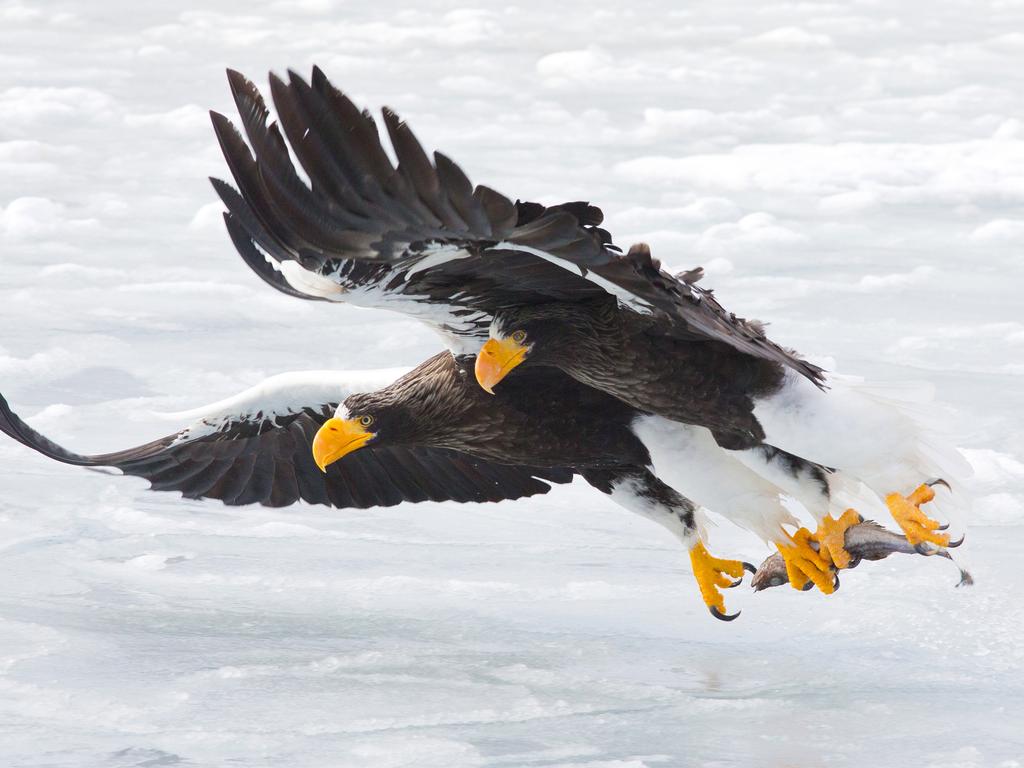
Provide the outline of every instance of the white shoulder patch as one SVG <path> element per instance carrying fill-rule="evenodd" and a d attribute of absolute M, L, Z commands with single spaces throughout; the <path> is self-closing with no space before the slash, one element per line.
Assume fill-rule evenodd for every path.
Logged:
<path fill-rule="evenodd" d="M 308 295 L 340 301 L 344 301 L 345 287 L 335 281 L 305 269 L 297 262 L 291 260 L 282 262 L 273 262 L 284 278 L 295 289 Z"/>
<path fill-rule="evenodd" d="M 407 272 L 407 278 L 415 274 L 444 264 L 448 262 L 469 257 L 471 253 L 463 248 L 452 244 L 444 243 L 430 243 L 422 252 L 422 256 Z"/>
<path fill-rule="evenodd" d="M 161 418 L 181 420 L 190 419 L 194 422 L 185 429 L 177 442 L 195 439 L 218 431 L 229 423 L 245 421 L 261 422 L 281 416 L 299 413 L 306 408 L 316 409 L 328 404 L 339 403 L 352 394 L 379 390 L 408 372 L 410 368 L 392 368 L 355 371 L 311 371 L 286 373 L 271 377 L 236 395 L 189 411 L 155 414 Z"/>
<path fill-rule="evenodd" d="M 549 262 L 567 271 L 578 273 L 582 277 L 598 286 L 617 299 L 622 306 L 641 314 L 651 314 L 652 308 L 649 304 L 630 292 L 614 284 L 598 275 L 591 270 L 585 270 L 572 262 L 553 255 L 545 251 L 507 241 L 501 241 L 487 250 L 491 251 L 502 250 L 526 253 Z"/>

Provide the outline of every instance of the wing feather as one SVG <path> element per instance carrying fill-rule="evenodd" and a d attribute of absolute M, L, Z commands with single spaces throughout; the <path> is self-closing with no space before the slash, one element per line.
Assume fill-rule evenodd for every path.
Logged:
<path fill-rule="evenodd" d="M 581 200 L 550 207 L 513 201 L 487 186 L 474 186 L 455 162 L 438 151 L 429 156 L 406 123 L 390 108 L 383 109 L 384 126 L 398 161 L 397 169 L 386 154 L 375 122 L 314 67 L 310 84 L 291 71 L 287 82 L 271 74 L 271 93 L 281 126 L 269 121 L 271 114 L 257 88 L 240 74 L 229 70 L 229 82 L 252 153 L 228 119 L 214 114 L 214 126 L 239 190 L 234 195 L 222 181 L 214 185 L 231 214 L 229 232 L 242 257 L 271 285 L 284 288 L 254 257 L 255 244 L 278 262 L 290 260 L 350 287 L 369 289 L 358 294 L 367 302 L 396 291 L 439 307 L 450 317 L 437 322 L 442 328 L 457 329 L 459 312 L 476 311 L 491 315 L 502 307 L 546 301 L 577 301 L 613 294 L 625 310 L 653 316 L 661 332 L 678 337 L 716 340 L 751 355 L 781 363 L 822 384 L 824 372 L 768 339 L 761 324 L 728 313 L 709 291 L 695 285 L 698 274 L 692 270 L 677 278 L 667 273 L 641 244 L 623 255 L 602 227 L 602 210 Z M 358 262 L 385 262 L 386 268 L 358 272 L 349 265 Z M 289 142 L 311 185 L 301 180 L 288 153 Z M 465 334 L 484 335 L 485 322 L 458 331 Z M 410 306 L 379 301 L 378 305 L 404 309 Z M 304 289 L 283 281 L 292 291 Z"/>
<path fill-rule="evenodd" d="M 496 501 L 548 492 L 551 483 L 571 482 L 573 471 L 501 465 L 445 449 L 367 446 L 330 466 L 326 475 L 315 466 L 310 447 L 315 430 L 333 413 L 340 399 L 368 384 L 375 376 L 392 378 L 393 371 L 345 376 L 334 374 L 318 381 L 308 375 L 283 375 L 203 410 L 200 419 L 176 433 L 126 450 L 96 455 L 83 455 L 68 451 L 31 428 L 11 410 L 6 400 L 0 395 L 0 431 L 42 454 L 65 463 L 86 467 L 111 466 L 150 480 L 153 490 L 176 490 L 190 498 L 217 498 L 230 505 L 259 504 L 284 507 L 301 499 L 309 503 L 362 508 L 393 505 L 406 501 Z M 338 383 L 343 377 L 350 382 L 347 389 Z M 323 396 L 331 390 L 337 397 Z"/>
<path fill-rule="evenodd" d="M 711 291 L 695 285 L 701 274 L 693 269 L 680 278 L 668 274 L 652 256 L 646 244 L 636 244 L 625 255 L 611 253 L 605 263 L 588 265 L 593 272 L 660 314 L 658 318 L 669 325 L 667 332 L 673 332 L 672 323 L 681 323 L 677 331 L 726 343 L 742 352 L 780 363 L 802 374 L 819 386 L 824 385 L 824 370 L 768 339 L 762 323 L 738 317 L 721 306 Z"/>
<path fill-rule="evenodd" d="M 471 256 L 479 262 L 482 249 L 502 239 L 516 240 L 520 208 L 488 186 L 473 187 L 466 175 L 446 156 L 434 154 L 434 165 L 407 125 L 392 110 L 384 110 L 384 122 L 399 162 L 392 167 L 373 121 L 316 69 L 310 85 L 291 72 L 288 83 L 271 76 L 271 90 L 282 128 L 268 122 L 270 113 L 254 85 L 235 71 L 228 76 L 249 147 L 228 119 L 213 112 L 214 127 L 239 191 L 215 181 L 216 190 L 236 222 L 232 238 L 246 262 L 268 274 L 253 257 L 252 242 L 278 262 L 294 260 L 306 268 L 345 282 L 345 286 L 423 296 L 415 266 L 425 258 L 444 266 Z M 595 297 L 604 292 L 575 275 L 543 262 L 536 264 L 528 283 L 506 279 L 501 266 L 508 254 L 488 256 L 485 270 L 477 270 L 487 284 L 487 292 L 465 293 L 460 304 L 472 310 L 489 311 L 499 305 L 586 292 Z M 545 212 L 534 210 L 522 237 L 530 246 L 601 250 L 601 237 L 594 228 L 576 221 L 572 211 L 597 209 L 584 205 Z M 440 271 L 432 268 L 434 293 L 426 299 L 443 305 L 459 288 L 448 284 L 441 291 Z M 346 265 L 354 260 L 387 261 L 394 269 L 354 274 Z M 290 161 L 284 139 L 285 135 L 312 185 L 302 182 Z M 449 260 L 438 256 L 440 246 L 450 245 Z"/>

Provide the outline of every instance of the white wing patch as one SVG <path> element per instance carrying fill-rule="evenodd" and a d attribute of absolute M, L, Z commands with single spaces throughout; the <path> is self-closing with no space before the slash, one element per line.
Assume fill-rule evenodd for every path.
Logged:
<path fill-rule="evenodd" d="M 429 243 L 422 252 L 423 257 L 414 264 L 407 272 L 408 277 L 452 261 L 469 257 L 473 254 L 461 247 L 447 243 Z"/>
<path fill-rule="evenodd" d="M 175 439 L 175 445 L 221 431 L 230 423 L 243 422 L 259 423 L 280 417 L 299 413 L 306 408 L 314 408 L 340 402 L 352 394 L 379 390 L 408 372 L 410 368 L 391 368 L 350 371 L 315 371 L 293 372 L 276 375 L 236 395 L 196 409 L 182 412 L 155 414 L 161 418 L 174 419 L 196 419 Z"/>
<path fill-rule="evenodd" d="M 345 287 L 336 282 L 304 268 L 297 262 L 291 260 L 283 262 L 272 262 L 291 286 L 297 290 L 308 295 L 344 302 L 347 291 Z"/>
<path fill-rule="evenodd" d="M 463 291 L 453 296 L 449 305 L 429 301 L 427 297 L 419 294 L 403 293 L 401 284 L 390 292 L 379 285 L 349 286 L 344 283 L 341 274 L 342 266 L 326 276 L 304 268 L 296 260 L 279 261 L 254 243 L 265 260 L 282 275 L 291 287 L 307 295 L 350 304 L 361 308 L 390 310 L 419 320 L 439 334 L 447 348 L 455 354 L 475 354 L 486 337 L 490 316 L 482 311 L 460 314 L 453 311 L 466 303 L 471 297 Z M 431 243 L 422 251 L 423 257 L 404 273 L 406 281 L 416 274 L 452 261 L 473 256 L 470 252 L 453 244 Z"/>
<path fill-rule="evenodd" d="M 265 251 L 254 239 L 252 244 L 270 266 L 284 277 L 285 281 L 294 289 L 306 295 L 338 301 L 344 301 L 347 290 L 343 285 L 304 268 L 298 262 L 290 260 L 280 261 Z"/>
<path fill-rule="evenodd" d="M 617 299 L 622 306 L 640 314 L 650 314 L 654 311 L 650 304 L 625 289 L 612 283 L 598 275 L 591 270 L 585 270 L 580 266 L 542 250 L 506 241 L 501 241 L 492 246 L 488 251 L 516 251 L 533 255 L 557 266 L 562 269 L 572 272 L 578 271 L 581 277 L 597 285 Z"/>

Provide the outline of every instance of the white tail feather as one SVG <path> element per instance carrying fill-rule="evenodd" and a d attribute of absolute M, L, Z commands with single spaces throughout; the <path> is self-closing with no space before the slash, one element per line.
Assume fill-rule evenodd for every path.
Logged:
<path fill-rule="evenodd" d="M 943 478 L 955 489 L 952 497 L 938 494 L 939 503 L 930 511 L 961 523 L 970 505 L 969 479 L 972 471 L 964 456 L 944 437 L 941 425 L 947 422 L 940 407 L 933 401 L 933 387 L 914 383 L 877 383 L 846 376 L 830 376 L 831 389 L 823 393 L 798 376 L 789 374 L 782 390 L 758 402 L 754 411 L 767 432 L 766 442 L 802 457 L 839 470 L 831 481 L 837 498 L 850 499 L 870 510 L 878 509 L 877 502 L 890 492 L 908 493 L 928 479 Z M 864 483 L 868 489 L 857 489 L 856 480 Z"/>

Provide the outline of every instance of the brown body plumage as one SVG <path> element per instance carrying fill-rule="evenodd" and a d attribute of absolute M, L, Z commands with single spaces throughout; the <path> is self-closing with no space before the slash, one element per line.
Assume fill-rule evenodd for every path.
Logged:
<path fill-rule="evenodd" d="M 580 382 L 607 393 L 637 409 L 673 420 L 710 428 L 720 446 L 733 449 L 754 447 L 764 439 L 764 432 L 753 414 L 754 398 L 776 391 L 784 381 L 784 367 L 775 361 L 742 353 L 734 347 L 704 338 L 686 339 L 666 334 L 658 319 L 620 310 L 614 297 L 585 302 L 553 303 L 509 309 L 497 314 L 494 326 L 499 334 L 507 335 L 524 330 L 530 350 L 526 363 L 556 367 Z M 531 365 L 524 364 L 516 373 L 528 371 Z M 502 382 L 503 387 L 513 382 L 514 375 Z"/>
<path fill-rule="evenodd" d="M 434 356 L 387 387 L 372 393 L 355 394 L 344 400 L 335 417 L 322 426 L 312 444 L 317 464 L 326 469 L 369 446 L 442 448 L 504 464 L 528 464 L 550 470 L 567 466 L 622 506 L 662 524 L 678 536 L 705 566 L 729 569 L 732 578 L 741 577 L 745 565 L 738 561 L 704 561 L 705 551 L 700 545 L 694 504 L 652 473 L 650 452 L 633 429 L 640 412 L 618 398 L 585 385 L 547 365 L 527 369 L 497 395 L 486 394 L 476 383 L 472 370 L 474 358 L 444 352 Z M 709 588 L 709 608 L 717 618 L 730 620 L 717 589 Z"/>
<path fill-rule="evenodd" d="M 629 427 L 636 411 L 623 402 L 577 382 L 550 368 L 541 367 L 525 372 L 494 398 L 483 391 L 474 380 L 471 357 L 458 358 L 447 352 L 437 354 L 389 386 L 376 392 L 351 395 L 343 404 L 351 417 L 371 416 L 374 420 L 375 444 L 424 445 L 455 450 L 509 464 L 587 468 L 605 468 L 625 465 L 646 466 L 651 461 L 648 452 Z"/>

